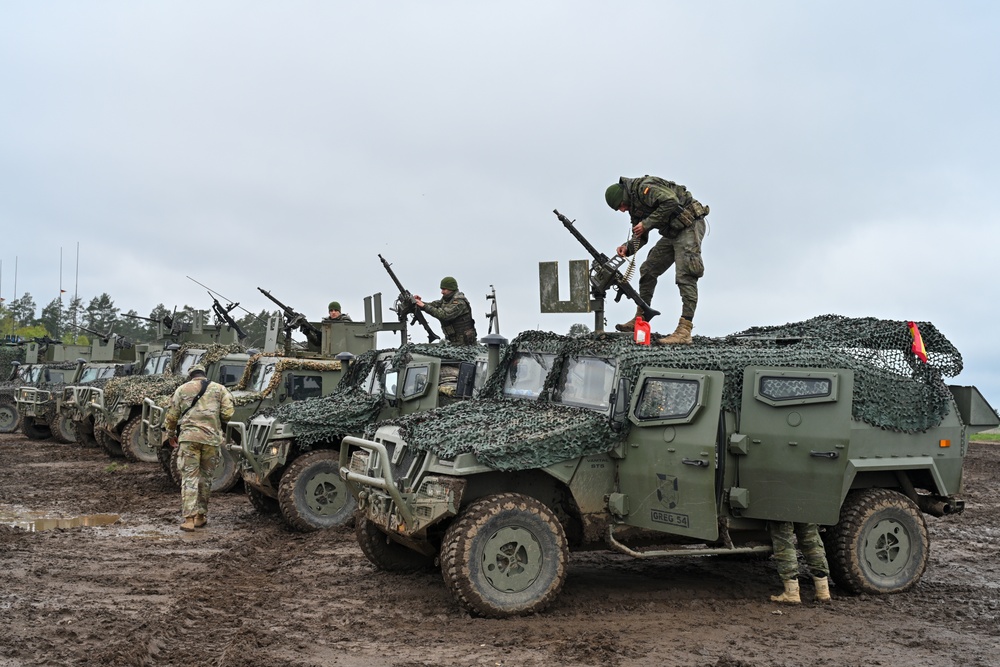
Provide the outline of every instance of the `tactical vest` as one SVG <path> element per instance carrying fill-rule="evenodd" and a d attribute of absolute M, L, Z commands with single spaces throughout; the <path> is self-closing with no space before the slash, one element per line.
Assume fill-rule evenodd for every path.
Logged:
<path fill-rule="evenodd" d="M 478 338 L 471 312 L 471 306 L 462 292 L 456 292 L 453 297 L 453 301 L 462 302 L 465 306 L 465 312 L 453 320 L 446 323 L 442 322 L 442 330 L 448 343 L 459 345 L 465 345 L 476 344 Z"/>
<path fill-rule="evenodd" d="M 677 198 L 682 208 L 672 219 L 679 219 L 687 227 L 691 226 L 695 221 L 708 215 L 710 208 L 695 200 L 685 186 L 657 177 L 647 176 L 640 178 L 628 179 L 623 177 L 620 182 L 628 191 L 629 214 L 633 224 L 644 220 L 653 212 L 653 208 L 643 203 L 640 197 L 641 189 L 647 185 L 651 184 L 671 190 Z"/>

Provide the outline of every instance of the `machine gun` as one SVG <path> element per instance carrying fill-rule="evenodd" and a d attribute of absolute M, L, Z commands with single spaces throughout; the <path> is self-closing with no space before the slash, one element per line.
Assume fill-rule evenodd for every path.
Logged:
<path fill-rule="evenodd" d="M 247 338 L 247 334 L 242 329 L 236 321 L 230 314 L 233 309 L 239 306 L 238 302 L 232 303 L 224 308 L 217 299 L 209 291 L 209 295 L 213 300 L 213 310 L 217 317 L 228 325 L 236 332 L 238 339 L 241 343 Z"/>
<path fill-rule="evenodd" d="M 173 315 L 164 315 L 161 319 L 156 319 L 135 314 L 128 313 L 122 314 L 126 317 L 134 319 L 138 319 L 160 325 L 166 329 L 167 335 L 172 336 L 180 331 L 181 323 L 176 320 L 176 307 Z M 178 330 L 175 330 L 175 325 L 178 325 Z"/>
<path fill-rule="evenodd" d="M 286 325 L 285 326 L 286 333 L 285 338 L 286 350 L 290 349 L 291 341 L 291 330 L 298 327 L 306 336 L 310 343 L 317 346 L 321 344 L 322 338 L 322 331 L 307 321 L 305 315 L 297 312 L 277 299 L 268 291 L 258 287 L 258 290 L 279 307 L 284 312 Z"/>
<path fill-rule="evenodd" d="M 624 258 L 617 257 L 613 259 L 600 252 L 575 228 L 574 223 L 556 210 L 552 211 L 570 232 L 593 257 L 590 276 L 591 292 L 594 298 L 604 300 L 608 287 L 613 287 L 617 293 L 614 301 L 619 302 L 623 296 L 628 297 L 642 312 L 643 319 L 648 321 L 660 313 L 645 302 L 618 269 Z"/>
<path fill-rule="evenodd" d="M 489 325 L 488 330 L 488 334 L 500 334 L 498 314 L 497 304 L 495 290 L 494 286 L 490 284 L 491 292 L 486 295 L 487 300 L 491 302 L 490 310 L 487 314 Z"/>
<path fill-rule="evenodd" d="M 433 342 L 440 338 L 430 327 L 422 311 L 417 307 L 412 293 L 405 289 L 400 281 L 391 268 L 391 265 L 379 254 L 378 256 L 387 272 L 400 292 L 393 310 L 397 313 L 401 321 L 405 320 L 407 315 L 412 315 L 411 324 L 418 323 L 424 328 L 428 335 L 429 342 Z"/>
<path fill-rule="evenodd" d="M 70 324 L 75 328 L 87 333 L 89 333 L 103 341 L 106 345 L 110 339 L 115 336 L 114 346 L 115 349 L 129 349 L 133 347 L 133 343 L 125 337 L 114 335 L 112 329 L 109 328 L 108 332 L 104 333 L 76 324 Z"/>

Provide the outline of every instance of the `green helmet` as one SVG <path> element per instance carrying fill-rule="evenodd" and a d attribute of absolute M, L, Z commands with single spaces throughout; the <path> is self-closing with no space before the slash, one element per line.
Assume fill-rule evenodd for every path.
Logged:
<path fill-rule="evenodd" d="M 340 311 L 341 309 L 339 302 L 334 301 L 330 301 L 328 308 L 328 311 Z"/>
<path fill-rule="evenodd" d="M 449 276 L 445 276 L 441 281 L 440 285 L 440 289 L 447 289 L 453 291 L 458 291 L 458 284 L 456 278 Z"/>
<path fill-rule="evenodd" d="M 619 182 L 608 187 L 605 194 L 606 202 L 612 209 L 617 210 L 619 209 L 622 203 L 624 194 L 623 189 Z"/>

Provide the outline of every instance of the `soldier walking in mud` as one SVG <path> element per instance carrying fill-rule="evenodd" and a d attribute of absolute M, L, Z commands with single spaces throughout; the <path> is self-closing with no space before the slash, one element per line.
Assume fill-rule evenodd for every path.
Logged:
<path fill-rule="evenodd" d="M 621 178 L 606 189 L 606 202 L 614 210 L 629 213 L 632 227 L 632 239 L 617 248 L 617 254 L 622 257 L 633 255 L 648 242 L 649 233 L 655 229 L 662 237 L 648 253 L 647 258 L 640 267 L 639 295 L 646 304 L 652 306 L 652 299 L 659 276 L 676 264 L 675 281 L 679 288 L 682 304 L 681 315 L 676 331 L 658 341 L 662 344 L 692 344 L 693 319 L 698 301 L 697 280 L 705 274 L 701 248 L 706 229 L 705 219 L 710 209 L 696 201 L 684 186 L 649 175 L 639 178 Z M 629 332 L 634 331 L 634 319 L 616 326 L 616 330 Z M 636 316 L 643 315 L 640 308 Z"/>
<path fill-rule="evenodd" d="M 796 604 L 801 602 L 798 577 L 799 567 L 796 549 L 796 538 L 814 581 L 816 594 L 815 599 L 824 602 L 832 600 L 829 589 L 829 567 L 824 546 L 816 524 L 770 521 L 768 525 L 773 547 L 773 556 L 777 564 L 778 573 L 783 582 L 784 590 L 780 595 L 772 595 L 771 600 L 775 602 Z"/>
<path fill-rule="evenodd" d="M 458 291 L 458 283 L 454 277 L 446 276 L 440 283 L 442 298 L 426 304 L 419 295 L 413 295 L 415 306 L 441 321 L 443 332 L 448 343 L 455 345 L 472 345 L 477 343 L 478 338 L 469 302 L 462 292 Z"/>
<path fill-rule="evenodd" d="M 175 446 L 179 446 L 178 465 L 182 477 L 181 488 L 182 512 L 184 520 L 179 529 L 186 531 L 192 531 L 207 525 L 207 508 L 215 471 L 221 460 L 221 446 L 224 440 L 223 429 L 234 414 L 234 403 L 230 393 L 223 385 L 207 380 L 205 366 L 196 363 L 189 371 L 187 382 L 179 387 L 174 393 L 164 419 L 164 425 L 169 438 Z"/>

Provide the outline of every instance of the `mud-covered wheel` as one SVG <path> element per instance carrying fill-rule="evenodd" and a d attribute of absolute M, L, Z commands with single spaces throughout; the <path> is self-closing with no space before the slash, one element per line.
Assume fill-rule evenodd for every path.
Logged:
<path fill-rule="evenodd" d="M 94 433 L 94 423 L 93 419 L 88 417 L 76 422 L 75 427 L 75 433 L 78 443 L 86 447 L 97 447 L 99 446 Z"/>
<path fill-rule="evenodd" d="M 468 506 L 453 522 L 445 533 L 440 552 L 441 569 L 445 583 L 458 603 L 471 612 L 483 616 L 500 618 L 542 611 L 556 598 L 565 581 L 568 557 L 568 548 L 565 533 L 555 514 L 538 500 L 520 494 L 508 493 L 485 497 Z"/>
<path fill-rule="evenodd" d="M 126 459 L 135 462 L 154 462 L 158 461 L 157 449 L 149 445 L 141 436 L 141 415 L 135 415 L 127 421 L 121 432 L 121 448 Z"/>
<path fill-rule="evenodd" d="M 929 556 L 929 539 L 926 523 L 916 504 L 900 493 L 886 489 L 866 489 L 850 493 L 844 502 L 839 523 L 826 531 L 826 547 L 830 562 L 832 578 L 839 586 L 852 593 L 896 593 L 908 590 L 918 583 L 926 567 Z"/>
<path fill-rule="evenodd" d="M 306 532 L 337 527 L 348 523 L 356 508 L 356 501 L 339 475 L 339 450 L 316 450 L 299 456 L 284 472 L 279 483 L 278 495 L 279 505 L 285 521 L 295 529 Z"/>
<path fill-rule="evenodd" d="M 268 496 L 259 490 L 244 482 L 246 496 L 250 503 L 257 512 L 263 514 L 276 514 L 279 510 L 279 504 L 277 499 Z"/>
<path fill-rule="evenodd" d="M 16 408 L 16 404 L 12 401 L 3 399 L 0 403 L 0 433 L 5 434 L 13 433 L 17 431 L 20 425 L 20 416 Z"/>
<path fill-rule="evenodd" d="M 211 488 L 212 493 L 223 492 L 231 490 L 241 478 L 238 465 L 230 451 L 223 446 L 221 449 L 221 460 L 215 471 Z"/>
<path fill-rule="evenodd" d="M 61 443 L 68 444 L 76 442 L 76 427 L 75 423 L 69 415 L 57 412 L 50 419 L 49 426 L 53 439 Z"/>
<path fill-rule="evenodd" d="M 44 424 L 40 425 L 36 423 L 33 417 L 29 417 L 21 419 L 21 432 L 28 438 L 34 440 L 44 440 L 50 438 L 52 434 L 48 426 Z"/>
<path fill-rule="evenodd" d="M 98 445 L 110 456 L 114 458 L 122 458 L 124 456 L 121 444 L 117 441 L 106 431 L 98 427 L 94 431 L 94 437 Z"/>
<path fill-rule="evenodd" d="M 381 570 L 398 573 L 409 573 L 427 569 L 433 566 L 433 558 L 411 549 L 389 539 L 383 531 L 363 517 L 357 516 L 355 530 L 358 543 L 362 551 L 371 563 Z"/>

